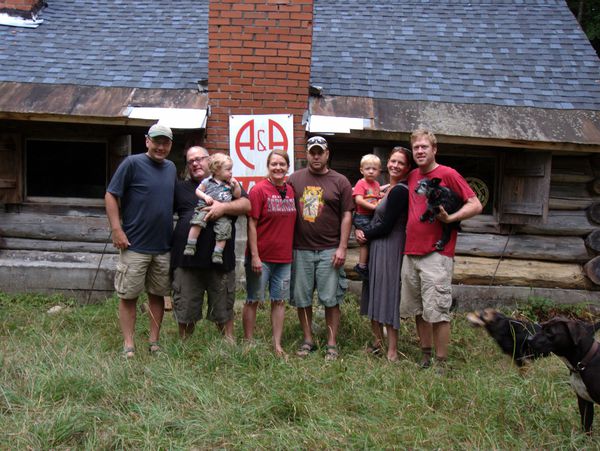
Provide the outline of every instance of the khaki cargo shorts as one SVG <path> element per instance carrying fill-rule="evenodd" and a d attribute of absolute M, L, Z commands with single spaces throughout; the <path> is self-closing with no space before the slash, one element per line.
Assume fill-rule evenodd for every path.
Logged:
<path fill-rule="evenodd" d="M 405 255 L 403 259 L 400 311 L 400 318 L 407 318 L 421 315 L 425 321 L 432 323 L 451 321 L 452 317 L 450 310 L 452 303 L 452 297 L 451 286 L 453 270 L 453 258 L 441 255 L 437 251 L 423 256 Z"/>
<path fill-rule="evenodd" d="M 136 299 L 144 290 L 148 293 L 160 296 L 168 296 L 170 293 L 170 279 L 169 275 L 170 261 L 170 252 L 155 255 L 138 253 L 134 251 L 126 250 L 122 250 L 116 267 L 116 271 L 114 283 L 115 289 L 119 297 L 123 299 Z"/>

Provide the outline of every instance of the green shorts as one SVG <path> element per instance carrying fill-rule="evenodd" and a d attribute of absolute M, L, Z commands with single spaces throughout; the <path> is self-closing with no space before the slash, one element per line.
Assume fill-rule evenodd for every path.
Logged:
<path fill-rule="evenodd" d="M 441 255 L 437 251 L 423 256 L 405 255 L 402 264 L 402 278 L 400 312 L 400 318 L 406 318 L 421 315 L 425 321 L 432 323 L 451 321 L 452 317 L 450 310 L 452 303 L 452 293 L 451 288 L 453 269 L 453 258 Z"/>
<path fill-rule="evenodd" d="M 144 254 L 128 250 L 121 250 L 116 268 L 114 284 L 115 289 L 118 295 L 122 299 L 135 299 L 145 290 L 147 293 L 160 296 L 168 296 L 170 293 L 170 279 L 169 275 L 170 261 L 170 252 L 156 255 L 150 254 Z"/>
<path fill-rule="evenodd" d="M 311 306 L 313 302 L 313 294 L 316 288 L 319 303 L 326 307 L 333 307 L 342 303 L 344 295 L 348 285 L 343 267 L 335 268 L 332 264 L 332 257 L 337 249 L 328 249 L 324 250 L 293 250 L 292 283 L 290 305 L 299 308 L 305 308 Z"/>
<path fill-rule="evenodd" d="M 207 295 L 207 319 L 218 324 L 224 324 L 234 318 L 235 286 L 235 270 L 227 272 L 211 269 L 189 268 L 179 267 L 174 270 L 172 287 L 173 291 L 173 311 L 176 321 L 181 324 L 192 324 L 202 319 L 202 312 L 205 295 Z"/>

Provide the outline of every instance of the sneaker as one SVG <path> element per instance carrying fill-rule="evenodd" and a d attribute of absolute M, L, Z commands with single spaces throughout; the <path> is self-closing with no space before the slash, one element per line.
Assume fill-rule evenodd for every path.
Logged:
<path fill-rule="evenodd" d="M 183 254 L 187 256 L 192 256 L 194 255 L 196 251 L 196 247 L 188 244 L 185 247 Z"/>
<path fill-rule="evenodd" d="M 356 264 L 353 269 L 359 275 L 360 279 L 364 281 L 368 280 L 369 276 L 368 266 L 363 267 L 358 264 Z"/>
<path fill-rule="evenodd" d="M 212 257 L 212 262 L 216 264 L 223 264 L 223 254 L 220 252 L 213 252 Z"/>

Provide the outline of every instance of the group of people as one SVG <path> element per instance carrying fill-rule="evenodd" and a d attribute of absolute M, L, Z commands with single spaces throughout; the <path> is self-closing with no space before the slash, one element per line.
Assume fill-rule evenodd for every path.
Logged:
<path fill-rule="evenodd" d="M 402 147 L 393 148 L 387 162 L 389 185 L 378 186 L 382 162 L 374 155 L 366 155 L 361 162 L 362 180 L 353 188 L 347 178 L 329 167 L 329 145 L 325 139 L 316 135 L 308 139 L 306 150 L 307 167 L 288 175 L 290 164 L 288 153 L 274 149 L 267 158 L 267 176 L 247 193 L 231 175 L 231 160 L 221 153 L 211 157 L 206 149 L 195 145 L 184 152 L 187 177 L 177 182 L 175 165 L 167 159 L 174 138 L 169 128 L 155 123 L 146 136 L 147 153 L 129 156 L 118 168 L 106 191 L 105 200 L 114 246 L 120 250 L 115 279 L 124 356 L 135 356 L 134 335 L 137 297 L 145 290 L 148 294 L 150 319 L 149 352 L 160 352 L 159 335 L 164 309 L 164 296 L 173 295 L 173 309 L 182 339 L 192 335 L 196 322 L 201 319 L 205 294 L 208 302 L 207 318 L 214 322 L 227 340 L 234 341 L 235 252 L 235 219 L 247 214 L 247 246 L 245 263 L 247 296 L 242 312 L 244 339 L 253 340 L 258 304 L 270 299 L 273 348 L 276 355 L 285 356 L 282 340 L 286 301 L 296 308 L 303 338 L 296 355 L 304 357 L 318 350 L 313 335 L 313 294 L 324 308 L 327 334 L 325 358 L 332 361 L 339 357 L 337 338 L 341 316 L 340 307 L 347 285 L 344 271 L 349 237 L 354 222 L 356 239 L 361 245 L 361 257 L 356 269 L 363 279 L 360 312 L 371 320 L 373 342 L 366 350 L 374 355 L 385 353 L 390 361 L 398 360 L 397 342 L 400 318 L 415 317 L 422 354 L 421 368 L 446 362 L 450 333 L 451 285 L 456 232 L 442 251 L 433 248 L 441 233 L 441 224 L 464 220 L 481 212 L 481 204 L 463 177 L 453 169 L 436 163 L 437 143 L 434 133 L 420 129 L 411 134 L 412 151 Z M 427 200 L 414 192 L 419 179 L 437 177 L 464 200 L 464 206 L 451 215 L 442 208 L 433 223 L 420 221 Z M 178 221 L 173 231 L 172 212 L 177 212 Z"/>

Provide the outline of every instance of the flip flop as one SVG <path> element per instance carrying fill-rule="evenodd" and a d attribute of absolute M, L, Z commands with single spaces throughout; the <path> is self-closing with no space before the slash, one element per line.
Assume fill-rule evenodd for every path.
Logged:
<path fill-rule="evenodd" d="M 326 347 L 325 360 L 328 361 L 336 361 L 339 356 L 338 348 L 337 345 L 327 345 Z"/>
<path fill-rule="evenodd" d="M 304 342 L 298 349 L 295 354 L 300 357 L 305 357 L 314 352 L 317 350 L 317 346 L 313 343 Z"/>
<path fill-rule="evenodd" d="M 150 354 L 155 355 L 161 352 L 162 350 L 158 341 L 154 342 L 149 342 L 149 347 L 148 349 Z"/>
<path fill-rule="evenodd" d="M 122 357 L 126 359 L 133 358 L 135 355 L 135 349 L 132 347 L 124 347 L 122 351 Z"/>
<path fill-rule="evenodd" d="M 383 349 L 381 345 L 371 344 L 365 350 L 365 352 L 369 355 L 377 356 L 381 356 L 382 354 Z"/>

